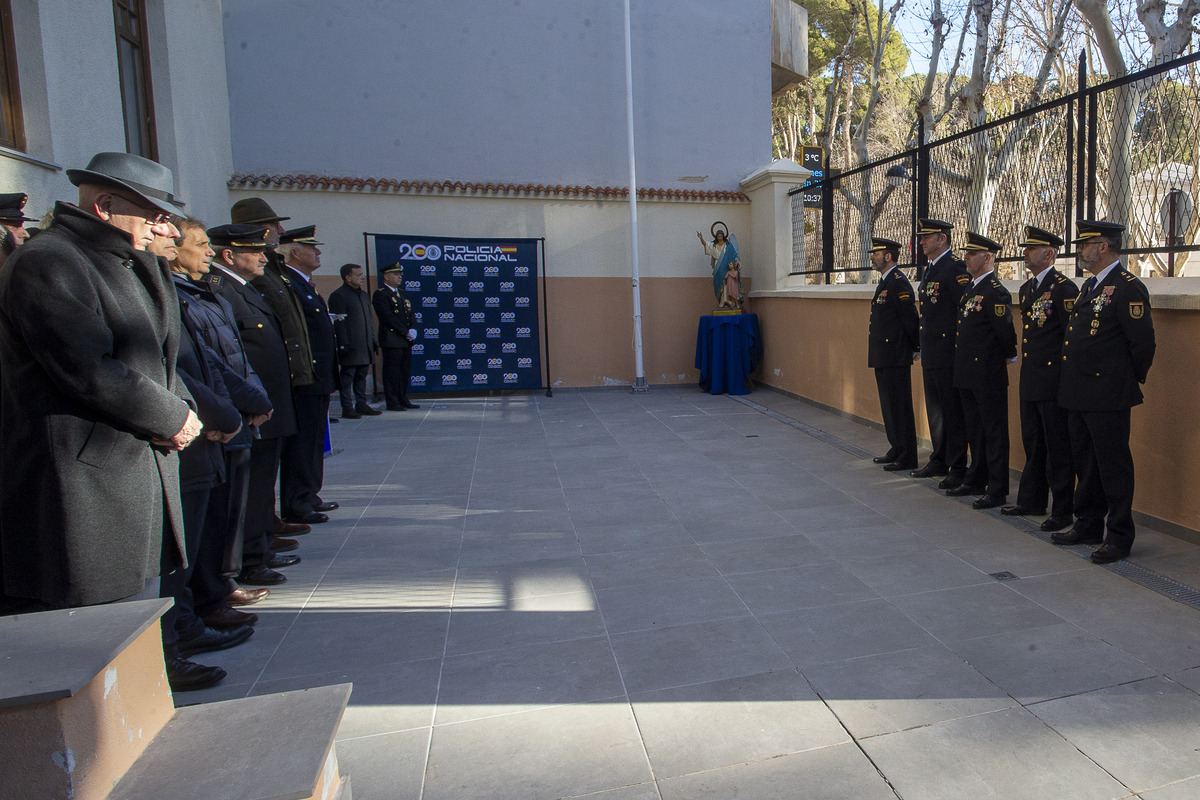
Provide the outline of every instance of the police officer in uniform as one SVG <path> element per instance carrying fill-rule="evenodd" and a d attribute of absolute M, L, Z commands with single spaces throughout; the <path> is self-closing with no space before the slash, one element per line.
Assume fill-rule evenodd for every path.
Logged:
<path fill-rule="evenodd" d="M 1118 258 L 1125 226 L 1111 222 L 1079 220 L 1076 256 L 1079 263 L 1092 276 L 1084 283 L 1069 319 L 1062 354 L 1062 376 L 1058 403 L 1067 409 L 1074 463 L 1078 478 L 1074 500 L 1075 521 L 1072 529 L 1051 535 L 1055 544 L 1103 543 L 1090 557 L 1094 563 L 1107 563 L 1127 557 L 1136 534 L 1131 510 L 1134 488 L 1134 465 L 1129 446 L 1131 408 L 1143 401 L 1139 385 L 1145 382 L 1156 349 L 1148 290 L 1141 281 L 1122 266 Z"/>
<path fill-rule="evenodd" d="M 403 289 L 403 266 L 398 262 L 384 268 L 383 273 L 384 285 L 374 292 L 372 302 L 379 325 L 379 342 L 382 349 L 383 383 L 387 410 L 398 411 L 420 408 L 408 400 L 407 393 L 411 370 L 412 344 L 416 337 L 416 318 Z"/>
<path fill-rule="evenodd" d="M 0 228 L 3 232 L 3 237 L 0 241 L 0 267 L 16 248 L 29 238 L 29 233 L 22 223 L 35 221 L 23 215 L 23 210 L 28 198 L 24 192 L 12 193 L 0 194 Z"/>
<path fill-rule="evenodd" d="M 1016 505 L 1003 507 L 1001 514 L 1020 516 L 1046 514 L 1048 493 L 1052 500 L 1049 517 L 1040 526 L 1043 531 L 1058 531 L 1071 524 L 1073 517 L 1074 475 L 1066 411 L 1058 403 L 1062 346 L 1068 319 L 1079 291 L 1075 284 L 1053 266 L 1064 240 L 1054 234 L 1033 226 L 1026 226 L 1026 240 L 1021 243 L 1026 267 L 1032 276 L 1020 289 L 1019 300 L 1023 323 L 1022 348 L 1019 389 L 1021 432 L 1026 459 L 1019 483 Z"/>
<path fill-rule="evenodd" d="M 896 266 L 900 249 L 899 242 L 884 238 L 872 238 L 871 264 L 882 273 L 872 301 L 868 343 L 868 366 L 874 369 L 884 424 L 890 448 L 885 455 L 872 459 L 887 471 L 910 470 L 917 466 L 917 442 L 911 388 L 911 369 L 914 351 L 918 348 L 920 324 L 914 291 L 906 276 Z"/>
<path fill-rule="evenodd" d="M 910 474 L 914 477 L 945 477 L 938 488 L 950 490 L 961 486 L 966 466 L 966 438 L 962 408 L 958 390 L 954 386 L 954 354 L 956 323 L 962 291 L 970 281 L 964 262 L 950 254 L 950 234 L 954 225 L 940 220 L 923 218 L 918 221 L 918 241 L 929 262 L 918 289 L 921 316 L 920 349 L 926 409 L 933 451 L 925 467 Z"/>
<path fill-rule="evenodd" d="M 960 303 L 955 347 L 954 386 L 960 390 L 971 451 L 971 464 L 960 486 L 946 492 L 951 496 L 982 494 L 972 505 L 978 510 L 1004 505 L 1009 489 L 1008 373 L 1007 364 L 1016 358 L 1016 336 L 1012 318 L 1010 293 L 994 274 L 995 257 L 1002 246 L 982 234 L 967 232 L 968 240 L 964 247 L 967 271 L 972 279 Z"/>

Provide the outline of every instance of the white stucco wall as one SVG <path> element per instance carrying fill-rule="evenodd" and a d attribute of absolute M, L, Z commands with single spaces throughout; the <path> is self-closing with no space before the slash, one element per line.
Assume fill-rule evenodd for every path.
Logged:
<path fill-rule="evenodd" d="M 403 179 L 624 186 L 628 184 L 622 3 L 612 0 L 405 0 L 241 0 L 224 4 L 234 169 L 243 173 L 312 174 Z M 770 160 L 770 1 L 764 0 L 632 0 L 632 32 L 639 186 L 737 191 L 738 180 Z M 680 182 L 679 177 L 708 176 L 703 183 Z"/>
<path fill-rule="evenodd" d="M 0 149 L 0 191 L 25 191 L 30 197 L 26 216 L 40 217 L 58 200 L 73 201 L 77 193 L 62 170 L 84 166 L 95 152 L 125 150 L 125 142 L 120 97 L 112 0 L 14 0 L 12 5 L 22 103 L 28 160 Z M 198 215 L 227 211 L 227 182 L 231 166 L 220 0 L 148 0 L 148 31 L 161 161 L 175 172 L 177 192 Z"/>

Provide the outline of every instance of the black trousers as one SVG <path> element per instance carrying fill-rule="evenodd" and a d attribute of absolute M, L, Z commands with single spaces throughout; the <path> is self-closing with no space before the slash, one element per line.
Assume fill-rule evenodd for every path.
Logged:
<path fill-rule="evenodd" d="M 192 607 L 192 596 L 187 587 L 192 574 L 203 537 L 211 489 L 207 488 L 181 491 L 181 506 L 184 528 L 185 550 L 188 562 L 187 567 L 162 575 L 160 585 L 160 597 L 174 599 L 174 604 L 161 617 L 162 637 L 165 651 L 170 654 L 175 650 L 179 637 L 177 626 L 189 630 L 194 630 L 198 621 Z"/>
<path fill-rule="evenodd" d="M 1007 385 L 994 388 L 960 390 L 971 452 L 971 464 L 963 478 L 964 486 L 984 487 L 984 494 L 1006 496 L 1009 492 L 1009 440 L 1007 398 Z"/>
<path fill-rule="evenodd" d="M 966 433 L 964 415 L 959 392 L 953 385 L 953 367 L 943 368 L 923 368 L 922 372 L 925 395 L 925 404 L 933 449 L 929 461 L 930 465 L 947 469 L 953 476 L 961 477 L 966 469 Z"/>
<path fill-rule="evenodd" d="M 235 587 L 231 580 L 241 571 L 244 545 L 245 516 L 249 484 L 249 468 L 251 448 L 246 447 L 225 450 L 226 482 L 214 487 L 210 494 L 205 527 L 194 571 L 188 585 L 193 607 L 200 617 L 216 610 Z"/>
<path fill-rule="evenodd" d="M 408 404 L 407 391 L 410 378 L 412 356 L 410 347 L 384 347 L 382 351 L 382 380 L 387 408 L 403 407 Z"/>
<path fill-rule="evenodd" d="M 1104 532 L 1106 515 L 1107 527 L 1105 543 L 1123 549 L 1130 549 L 1136 535 L 1131 510 L 1134 490 L 1134 465 L 1129 447 L 1130 409 L 1096 412 L 1068 410 L 1069 430 L 1075 467 L 1079 476 L 1074 496 L 1075 529 L 1086 535 L 1099 535 Z"/>
<path fill-rule="evenodd" d="M 366 392 L 366 378 L 371 365 L 340 365 L 340 400 L 343 410 L 361 409 L 369 404 Z"/>
<path fill-rule="evenodd" d="M 297 433 L 282 440 L 280 475 L 280 499 L 282 515 L 285 519 L 300 517 L 312 512 L 315 506 L 320 504 L 319 492 L 323 482 L 324 460 L 324 436 L 330 401 L 328 394 L 297 392 L 293 395 L 298 429 Z"/>
<path fill-rule="evenodd" d="M 1029 509 L 1046 509 L 1048 492 L 1052 502 L 1049 510 L 1052 516 L 1071 517 L 1074 509 L 1074 471 L 1067 411 L 1053 401 L 1032 401 L 1022 400 L 1020 404 L 1021 433 L 1026 459 L 1018 487 L 1017 505 Z"/>
<path fill-rule="evenodd" d="M 874 369 L 884 426 L 890 448 L 889 454 L 899 465 L 916 467 L 918 455 L 911 382 L 911 366 L 897 367 L 883 367 Z"/>
<path fill-rule="evenodd" d="M 244 526 L 243 569 L 264 565 L 271 557 L 269 546 L 274 535 L 276 494 L 275 488 L 279 470 L 282 438 L 255 440 L 251 447 L 249 465 L 249 481 Z"/>

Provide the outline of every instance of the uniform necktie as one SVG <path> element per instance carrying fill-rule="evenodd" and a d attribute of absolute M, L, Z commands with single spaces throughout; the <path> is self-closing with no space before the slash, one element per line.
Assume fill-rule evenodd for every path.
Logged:
<path fill-rule="evenodd" d="M 1095 287 L 1096 283 L 1096 277 L 1090 277 L 1084 282 L 1083 287 L 1081 294 L 1086 295 Z"/>

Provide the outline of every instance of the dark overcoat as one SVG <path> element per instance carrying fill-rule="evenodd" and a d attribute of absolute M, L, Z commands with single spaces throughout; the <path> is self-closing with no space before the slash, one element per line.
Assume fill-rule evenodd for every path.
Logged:
<path fill-rule="evenodd" d="M 1008 385 L 1007 361 L 1016 357 L 1016 336 L 1011 310 L 1011 295 L 992 271 L 976 284 L 967 286 L 959 305 L 954 364 L 954 386 L 961 389 L 980 390 L 996 389 Z"/>
<path fill-rule="evenodd" d="M 285 271 L 290 289 L 295 295 L 307 326 L 312 358 L 312 369 L 316 380 L 303 388 L 304 393 L 328 395 L 338 388 L 338 369 L 337 350 L 333 323 L 330 318 L 327 304 L 310 280 L 288 266 Z"/>
<path fill-rule="evenodd" d="M 339 361 L 342 366 L 361 366 L 371 364 L 378 342 L 372 321 L 371 302 L 365 291 L 344 284 L 331 293 L 328 304 L 330 311 L 336 314 L 343 314 L 345 318 L 335 323 L 335 330 Z"/>
<path fill-rule="evenodd" d="M 1079 291 L 1076 285 L 1056 269 L 1050 268 L 1035 292 L 1033 284 L 1035 278 L 1031 278 L 1020 288 L 1019 301 L 1023 321 L 1022 334 L 1022 360 L 1020 372 L 1019 395 L 1021 400 L 1038 402 L 1057 401 L 1061 377 L 1062 349 L 1068 319 Z"/>
<path fill-rule="evenodd" d="M 272 249 L 266 252 L 267 262 L 264 268 L 264 274 L 253 279 L 250 283 L 258 289 L 276 314 L 287 350 L 291 380 L 294 387 L 307 386 L 315 381 L 310 340 L 304 312 L 291 285 L 294 273 L 285 266 L 280 256 Z"/>
<path fill-rule="evenodd" d="M 906 367 L 913 364 L 913 353 L 919 346 L 919 320 L 915 294 L 907 277 L 897 268 L 893 267 L 880 281 L 876 288 L 871 309 L 868 342 L 868 368 Z"/>
<path fill-rule="evenodd" d="M 18 249 L 0 272 L 0 513 L 0 556 L 6 593 L 60 607 L 105 603 L 141 592 L 147 579 L 183 565 L 184 555 L 177 454 L 151 445 L 150 440 L 174 437 L 186 423 L 191 397 L 175 374 L 180 320 L 170 278 L 153 254 L 134 250 L 129 235 L 72 205 L 59 202 L 50 228 Z"/>
<path fill-rule="evenodd" d="M 1141 404 L 1143 397 L 1139 384 L 1144 383 L 1153 360 L 1156 345 L 1148 291 L 1140 280 L 1120 265 L 1111 270 L 1102 283 L 1079 295 L 1069 320 L 1062 353 L 1062 371 L 1059 402 L 1064 408 L 1081 411 L 1115 411 Z"/>

